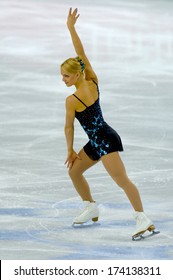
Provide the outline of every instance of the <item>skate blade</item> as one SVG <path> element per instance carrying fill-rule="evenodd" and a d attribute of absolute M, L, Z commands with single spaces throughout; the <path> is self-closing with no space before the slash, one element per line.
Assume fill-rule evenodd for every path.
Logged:
<path fill-rule="evenodd" d="M 143 234 L 148 230 L 149 231 L 154 231 L 155 230 L 155 226 L 154 225 L 150 225 L 152 226 L 149 226 L 146 230 L 138 232 L 138 233 L 132 236 L 132 237 L 136 237 Z"/>
<path fill-rule="evenodd" d="M 135 241 L 140 241 L 153 236 L 160 233 L 160 231 L 152 230 L 150 230 L 148 229 L 150 233 L 145 235 L 142 235 L 147 232 L 145 230 L 145 232 L 141 234 L 141 233 L 132 237 L 132 240 Z M 155 230 L 155 227 L 154 228 Z"/>

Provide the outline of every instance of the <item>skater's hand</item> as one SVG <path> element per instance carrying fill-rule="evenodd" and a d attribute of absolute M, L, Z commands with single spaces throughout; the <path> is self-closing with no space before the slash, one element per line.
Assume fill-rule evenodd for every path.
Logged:
<path fill-rule="evenodd" d="M 67 164 L 67 168 L 69 168 L 69 171 L 71 169 L 75 160 L 77 159 L 81 160 L 80 156 L 74 151 L 70 151 L 72 152 L 68 152 L 67 158 L 64 164 Z"/>
<path fill-rule="evenodd" d="M 77 7 L 72 13 L 72 8 L 70 8 L 67 20 L 67 24 L 68 28 L 73 27 L 75 24 L 79 16 Z"/>

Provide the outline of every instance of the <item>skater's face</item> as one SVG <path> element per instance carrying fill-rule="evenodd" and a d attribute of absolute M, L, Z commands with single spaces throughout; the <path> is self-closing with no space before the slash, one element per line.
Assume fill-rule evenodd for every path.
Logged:
<path fill-rule="evenodd" d="M 61 68 L 62 81 L 67 85 L 65 86 L 69 87 L 76 84 L 76 83 L 78 79 L 80 74 L 78 73 L 70 73 L 62 69 Z"/>

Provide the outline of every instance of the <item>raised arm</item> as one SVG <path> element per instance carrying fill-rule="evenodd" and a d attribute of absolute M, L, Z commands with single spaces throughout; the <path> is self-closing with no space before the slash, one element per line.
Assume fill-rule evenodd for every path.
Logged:
<path fill-rule="evenodd" d="M 70 8 L 67 20 L 67 24 L 71 37 L 73 45 L 77 55 L 81 58 L 85 65 L 85 79 L 88 80 L 95 80 L 98 84 L 98 79 L 94 71 L 93 70 L 91 65 L 85 53 L 83 45 L 77 33 L 75 28 L 75 24 L 77 20 L 79 17 L 78 11 L 76 8 L 72 13 L 72 8 Z"/>

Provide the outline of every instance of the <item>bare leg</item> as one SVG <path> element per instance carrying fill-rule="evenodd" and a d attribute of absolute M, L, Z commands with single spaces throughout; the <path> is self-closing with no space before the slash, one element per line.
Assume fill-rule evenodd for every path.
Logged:
<path fill-rule="evenodd" d="M 82 160 L 76 159 L 71 169 L 70 171 L 69 169 L 69 175 L 78 193 L 84 201 L 87 201 L 94 202 L 93 198 L 92 198 L 89 186 L 86 180 L 82 174 L 89 168 L 97 163 L 97 161 L 94 161 L 89 158 L 86 154 L 83 149 L 79 152 L 80 159 Z"/>
<path fill-rule="evenodd" d="M 114 152 L 112 153 L 111 153 L 102 157 L 101 159 L 104 166 L 107 171 L 112 178 L 125 192 L 135 211 L 142 212 L 143 212 L 143 208 L 140 196 L 138 190 L 135 185 L 131 182 L 126 173 L 126 171 L 123 163 L 120 157 L 118 152 Z"/>

